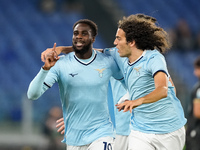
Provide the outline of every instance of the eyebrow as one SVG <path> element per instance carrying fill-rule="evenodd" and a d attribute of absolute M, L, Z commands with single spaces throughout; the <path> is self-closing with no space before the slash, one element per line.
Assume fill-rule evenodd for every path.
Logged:
<path fill-rule="evenodd" d="M 75 30 L 72 32 L 88 32 L 88 33 L 93 31 L 91 30 L 84 30 L 78 31 L 80 30 Z"/>
<path fill-rule="evenodd" d="M 120 36 L 116 36 L 116 38 L 122 38 Z"/>

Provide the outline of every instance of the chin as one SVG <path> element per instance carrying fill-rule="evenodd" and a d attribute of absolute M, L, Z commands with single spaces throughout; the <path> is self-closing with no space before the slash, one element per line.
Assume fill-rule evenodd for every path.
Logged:
<path fill-rule="evenodd" d="M 126 56 L 120 53 L 119 52 L 120 57 L 126 57 Z"/>

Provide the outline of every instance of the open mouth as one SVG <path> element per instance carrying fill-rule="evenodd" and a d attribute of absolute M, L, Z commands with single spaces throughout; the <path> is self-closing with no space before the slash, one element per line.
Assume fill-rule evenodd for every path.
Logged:
<path fill-rule="evenodd" d="M 75 42 L 76 47 L 83 47 L 84 46 L 84 42 L 77 41 L 79 42 Z"/>

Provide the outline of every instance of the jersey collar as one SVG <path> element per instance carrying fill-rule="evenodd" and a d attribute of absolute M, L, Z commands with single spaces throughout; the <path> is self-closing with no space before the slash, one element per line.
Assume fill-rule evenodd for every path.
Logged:
<path fill-rule="evenodd" d="M 131 66 L 135 64 L 140 60 L 143 58 L 146 53 L 146 50 L 144 50 L 144 51 L 140 57 L 133 62 L 132 63 L 128 62 L 129 65 Z"/>
<path fill-rule="evenodd" d="M 95 50 L 93 50 L 92 55 L 89 59 L 79 59 L 74 53 L 74 58 L 80 63 L 84 65 L 88 65 L 92 63 L 95 59 L 97 54 Z"/>

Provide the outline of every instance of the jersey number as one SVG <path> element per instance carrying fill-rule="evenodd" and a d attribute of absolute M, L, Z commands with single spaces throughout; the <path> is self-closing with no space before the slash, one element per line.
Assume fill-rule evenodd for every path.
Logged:
<path fill-rule="evenodd" d="M 104 150 L 112 150 L 112 146 L 111 143 L 103 142 L 104 144 Z"/>

